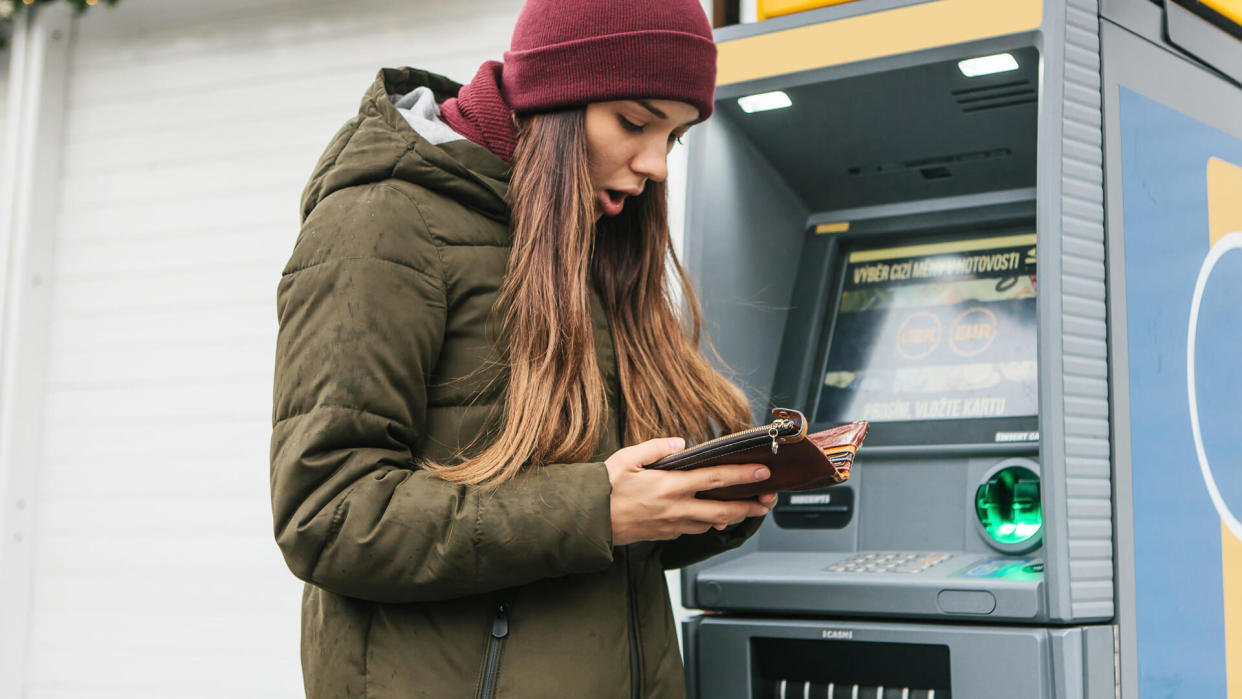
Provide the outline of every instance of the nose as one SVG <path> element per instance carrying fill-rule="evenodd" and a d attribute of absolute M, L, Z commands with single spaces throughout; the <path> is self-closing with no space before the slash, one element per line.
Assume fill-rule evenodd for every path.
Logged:
<path fill-rule="evenodd" d="M 635 173 L 655 182 L 663 182 L 667 177 L 668 172 L 667 163 L 668 148 L 658 141 L 654 140 L 652 142 L 644 146 L 635 156 L 631 162 L 631 168 Z"/>

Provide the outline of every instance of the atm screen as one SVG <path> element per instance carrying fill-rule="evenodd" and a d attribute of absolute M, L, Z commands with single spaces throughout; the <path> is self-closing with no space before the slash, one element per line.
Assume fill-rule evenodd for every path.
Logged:
<path fill-rule="evenodd" d="M 866 419 L 873 423 L 873 443 L 903 444 L 1027 442 L 1037 440 L 1036 287 L 1035 237 L 1034 233 L 951 239 L 889 248 L 858 248 L 848 251 L 814 420 L 820 424 Z"/>

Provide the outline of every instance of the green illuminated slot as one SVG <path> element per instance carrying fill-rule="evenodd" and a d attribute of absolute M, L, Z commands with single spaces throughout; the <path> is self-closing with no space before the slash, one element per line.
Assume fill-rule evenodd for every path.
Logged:
<path fill-rule="evenodd" d="M 1018 545 L 1030 541 L 1040 534 L 1042 526 L 1039 477 L 1033 471 L 1021 466 L 1010 466 L 995 473 L 977 489 L 975 498 L 976 512 L 985 534 L 997 542 L 1007 546 Z"/>

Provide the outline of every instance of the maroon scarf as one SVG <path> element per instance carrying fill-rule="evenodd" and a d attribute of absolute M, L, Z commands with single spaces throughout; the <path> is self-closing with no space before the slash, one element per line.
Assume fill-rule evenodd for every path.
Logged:
<path fill-rule="evenodd" d="M 501 77 L 503 65 L 500 61 L 488 61 L 482 65 L 471 82 L 463 86 L 457 97 L 446 100 L 441 106 L 441 117 L 454 130 L 473 142 L 483 146 L 509 164 L 513 165 L 513 152 L 516 146 L 517 134 L 512 118 L 512 111 L 501 93 Z"/>

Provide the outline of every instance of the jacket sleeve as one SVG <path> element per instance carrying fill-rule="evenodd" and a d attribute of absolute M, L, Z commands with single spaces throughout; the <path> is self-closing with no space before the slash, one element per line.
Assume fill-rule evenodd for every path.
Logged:
<path fill-rule="evenodd" d="M 417 467 L 427 410 L 427 384 L 442 346 L 448 304 L 439 253 L 414 201 L 404 192 L 382 184 L 351 187 L 324 198 L 306 219 L 277 292 L 278 320 L 270 474 L 275 536 L 289 568 L 303 580 L 338 594 L 392 603 L 453 598 L 527 583 L 537 579 L 605 569 L 612 561 L 608 476 L 604 464 L 552 464 L 523 474 L 493 490 L 453 484 Z"/>
<path fill-rule="evenodd" d="M 738 547 L 757 531 L 765 517 L 750 517 L 740 523 L 720 531 L 712 530 L 701 534 L 685 535 L 663 544 L 660 551 L 661 564 L 666 569 L 681 568 L 707 559 L 715 555 Z"/>

